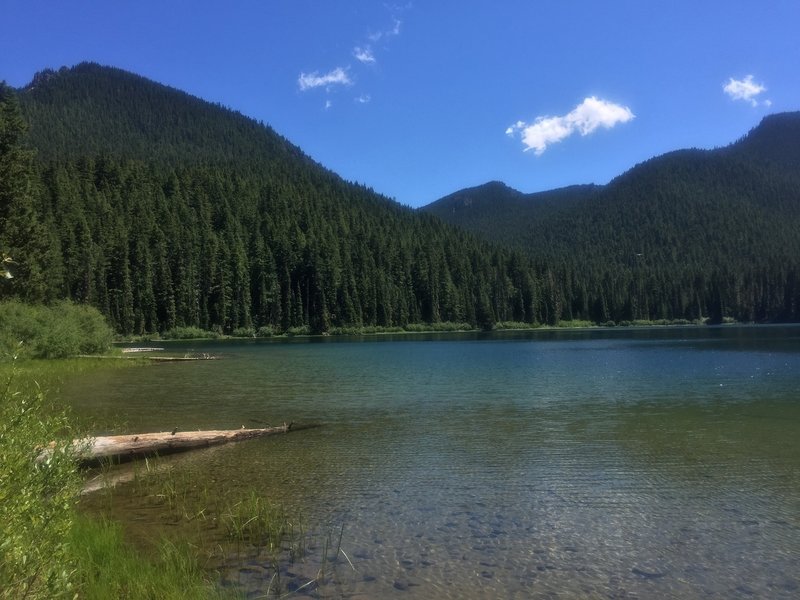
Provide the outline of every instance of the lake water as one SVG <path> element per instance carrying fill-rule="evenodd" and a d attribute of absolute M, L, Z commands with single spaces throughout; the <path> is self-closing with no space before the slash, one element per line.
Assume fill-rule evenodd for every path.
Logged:
<path fill-rule="evenodd" d="M 632 330 L 548 331 L 482 334 L 172 344 L 169 350 L 210 352 L 223 360 L 168 364 L 105 372 L 72 382 L 62 392 L 80 414 L 89 414 L 119 431 L 249 427 L 283 422 L 320 423 L 322 427 L 180 455 L 173 463 L 212 486 L 253 489 L 302 513 L 309 530 L 334 530 L 348 559 L 325 565 L 311 543 L 306 557 L 281 569 L 284 590 L 326 598 L 706 598 L 800 598 L 800 327 L 722 327 Z M 256 597 L 265 593 L 274 575 L 269 566 L 247 557 L 223 564 L 223 580 Z M 118 516 L 142 527 L 159 523 L 158 511 L 126 501 L 124 485 L 115 492 Z M 303 587 L 322 566 L 333 570 L 323 584 Z"/>

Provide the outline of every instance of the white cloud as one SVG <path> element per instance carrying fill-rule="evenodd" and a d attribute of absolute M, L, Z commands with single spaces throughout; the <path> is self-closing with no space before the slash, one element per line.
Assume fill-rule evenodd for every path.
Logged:
<path fill-rule="evenodd" d="M 307 74 L 302 72 L 298 79 L 298 84 L 301 91 L 305 91 L 309 89 L 320 87 L 327 87 L 333 85 L 351 85 L 352 82 L 346 70 L 338 66 L 337 68 L 324 75 L 319 75 L 317 71 Z"/>
<path fill-rule="evenodd" d="M 632 120 L 635 116 L 628 107 L 612 103 L 592 96 L 587 98 L 573 110 L 564 116 L 540 116 L 532 123 L 519 121 L 507 128 L 505 134 L 512 136 L 519 132 L 526 151 L 533 149 L 537 156 L 541 155 L 550 144 L 559 142 L 576 132 L 584 136 L 591 134 L 600 127 L 608 129 L 618 124 Z"/>
<path fill-rule="evenodd" d="M 387 30 L 379 31 L 368 34 L 368 39 L 372 42 L 377 42 L 386 37 L 398 36 L 401 31 L 402 21 L 394 17 L 394 24 L 392 28 Z"/>
<path fill-rule="evenodd" d="M 367 64 L 371 64 L 376 62 L 376 59 L 371 49 L 368 45 L 367 47 L 356 47 L 353 51 L 353 55 L 356 59 L 362 63 Z"/>
<path fill-rule="evenodd" d="M 333 105 L 332 101 L 327 99 L 324 105 L 324 108 L 326 111 L 330 109 Z"/>
<path fill-rule="evenodd" d="M 370 102 L 372 97 L 368 94 L 364 94 L 355 98 L 355 102 L 362 104 L 366 104 Z"/>
<path fill-rule="evenodd" d="M 401 27 L 402 23 L 402 21 L 398 19 L 394 19 L 394 27 L 390 30 L 386 32 L 386 35 L 392 36 L 396 36 L 400 34 Z"/>
<path fill-rule="evenodd" d="M 743 100 L 749 102 L 754 107 L 759 106 L 756 97 L 763 93 L 767 89 L 764 85 L 753 81 L 753 75 L 748 75 L 740 81 L 730 77 L 728 83 L 723 86 L 723 90 L 732 100 Z M 763 103 L 769 106 L 771 105 L 771 101 L 767 100 Z"/>

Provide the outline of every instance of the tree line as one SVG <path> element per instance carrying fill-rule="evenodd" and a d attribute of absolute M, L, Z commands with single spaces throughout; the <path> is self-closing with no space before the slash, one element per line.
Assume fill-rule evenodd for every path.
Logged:
<path fill-rule="evenodd" d="M 0 92 L 0 249 L 17 260 L 14 282 L 1 293 L 38 303 L 68 299 L 97 307 L 120 334 L 143 334 L 190 326 L 224 333 L 265 327 L 278 332 L 297 328 L 318 333 L 346 327 L 392 327 L 420 323 L 456 322 L 487 328 L 498 322 L 545 324 L 582 320 L 598 323 L 667 320 L 797 321 L 800 317 L 797 186 L 772 165 L 715 155 L 711 161 L 688 152 L 636 167 L 605 188 L 569 188 L 552 199 L 540 198 L 535 221 L 522 201 L 511 210 L 485 211 L 480 233 L 490 240 L 453 227 L 434 215 L 404 207 L 364 186 L 347 182 L 319 165 L 262 123 L 120 70 L 85 64 L 39 75 L 22 91 L 3 86 Z"/>
<path fill-rule="evenodd" d="M 495 182 L 453 194 L 422 209 L 488 240 L 521 250 L 534 261 L 546 294 L 551 294 L 564 319 L 585 319 L 595 322 L 649 320 L 693 320 L 763 322 L 800 321 L 800 112 L 771 116 L 752 132 L 731 146 L 712 151 L 688 150 L 670 153 L 641 163 L 605 186 L 582 186 L 526 195 Z"/>
<path fill-rule="evenodd" d="M 496 320 L 536 321 L 537 288 L 528 264 L 515 252 L 496 249 L 427 215 L 418 214 L 359 185 L 347 183 L 309 160 L 286 151 L 276 160 L 274 152 L 232 162 L 225 157 L 203 160 L 151 160 L 121 157 L 115 152 L 34 160 L 33 153 L 25 148 L 25 129 L 15 92 L 4 89 L 2 130 L 11 143 L 3 151 L 3 180 L 9 188 L 3 203 L 1 242 L 21 266 L 7 293 L 38 303 L 67 298 L 96 306 L 120 333 L 151 333 L 184 325 L 230 333 L 236 329 L 268 326 L 279 332 L 298 327 L 321 333 L 337 326 L 390 326 L 453 321 L 486 327 Z M 219 119 L 240 122 L 218 107 Z"/>

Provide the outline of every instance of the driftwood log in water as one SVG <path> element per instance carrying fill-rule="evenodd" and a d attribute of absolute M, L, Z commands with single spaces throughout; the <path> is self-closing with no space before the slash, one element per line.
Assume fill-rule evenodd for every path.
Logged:
<path fill-rule="evenodd" d="M 162 455 L 280 433 L 285 433 L 302 427 L 294 427 L 291 423 L 274 427 L 228 430 L 181 431 L 105 436 L 99 436 L 75 442 L 80 449 L 79 454 L 80 461 L 84 464 L 98 463 L 104 460 L 125 461 L 156 454 Z"/>

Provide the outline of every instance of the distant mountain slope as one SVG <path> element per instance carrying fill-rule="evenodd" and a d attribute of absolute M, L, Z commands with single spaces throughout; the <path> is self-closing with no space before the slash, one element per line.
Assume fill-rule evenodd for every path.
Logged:
<path fill-rule="evenodd" d="M 785 174 L 800 175 L 800 141 L 798 137 L 800 133 L 800 112 L 786 112 L 766 116 L 757 127 L 752 130 L 743 138 L 722 152 L 738 155 L 745 159 L 750 158 L 783 170 Z"/>
<path fill-rule="evenodd" d="M 29 138 L 43 161 L 100 155 L 110 158 L 136 159 L 182 165 L 226 161 L 248 161 L 255 157 L 305 158 L 302 152 L 267 126 L 233 111 L 123 70 L 91 63 L 82 63 L 74 67 L 41 71 L 22 91 L 20 98 L 29 128 Z"/>
<path fill-rule="evenodd" d="M 269 128 L 237 113 L 119 69 L 85 63 L 72 68 L 44 72 L 16 94 L 2 94 L 3 115 L 21 111 L 30 126 L 28 139 L 39 155 L 33 170 L 21 158 L 12 165 L 15 182 L 31 196 L 25 214 L 36 215 L 44 248 L 16 244 L 13 257 L 38 266 L 30 272 L 46 273 L 35 290 L 23 277 L 14 279 L 15 293 L 34 300 L 64 297 L 97 305 L 125 334 L 161 331 L 178 326 L 198 326 L 227 332 L 254 329 L 327 331 L 335 327 L 384 326 L 449 321 L 485 326 L 497 320 L 540 320 L 535 277 L 531 264 L 512 252 L 492 247 L 429 216 L 414 212 L 362 186 L 350 184 L 315 162 Z M 21 156 L 14 148 L 2 146 L 8 157 Z M 0 247 L 8 241 L 0 230 Z"/>
<path fill-rule="evenodd" d="M 521 248 L 538 262 L 560 265 L 559 278 L 572 281 L 587 299 L 595 294 L 595 315 L 615 313 L 603 306 L 639 302 L 629 309 L 635 313 L 666 314 L 671 311 L 660 305 L 664 293 L 683 296 L 689 304 L 699 297 L 698 314 L 749 319 L 765 319 L 768 300 L 762 299 L 741 314 L 732 309 L 745 296 L 753 298 L 768 289 L 775 305 L 782 301 L 781 317 L 796 318 L 798 299 L 797 277 L 800 257 L 800 112 L 767 116 L 758 127 L 730 146 L 716 150 L 684 150 L 672 152 L 637 165 L 605 186 L 589 188 L 577 187 L 525 195 L 497 183 L 454 193 L 421 209 L 489 240 Z M 578 313 L 593 312 L 586 300 L 574 306 Z"/>
<path fill-rule="evenodd" d="M 524 194 L 500 182 L 494 181 L 483 185 L 458 191 L 421 209 L 445 221 L 478 234 L 488 239 L 496 238 L 500 243 L 508 243 L 508 238 L 504 235 L 537 216 L 569 209 L 576 202 L 595 197 L 601 188 L 594 185 L 576 185 L 540 193 Z"/>
<path fill-rule="evenodd" d="M 420 209 L 450 223 L 499 242 L 512 243 L 529 251 L 540 251 L 559 243 L 570 243 L 576 235 L 574 219 L 590 221 L 585 226 L 604 227 L 604 221 L 623 218 L 622 212 L 630 216 L 626 221 L 630 226 L 615 230 L 615 238 L 629 238 L 632 246 L 649 245 L 653 231 L 642 229 L 640 225 L 656 222 L 659 228 L 683 229 L 682 220 L 693 218 L 712 227 L 718 219 L 714 212 L 728 208 L 737 208 L 743 202 L 773 213 L 764 217 L 775 221 L 779 229 L 783 229 L 783 216 L 794 218 L 800 210 L 800 113 L 784 113 L 765 117 L 761 124 L 736 143 L 719 150 L 679 150 L 648 160 L 616 178 L 606 186 L 575 186 L 525 195 L 498 181 L 459 191 L 440 199 Z M 569 232 L 551 226 L 562 221 L 572 221 Z"/>

